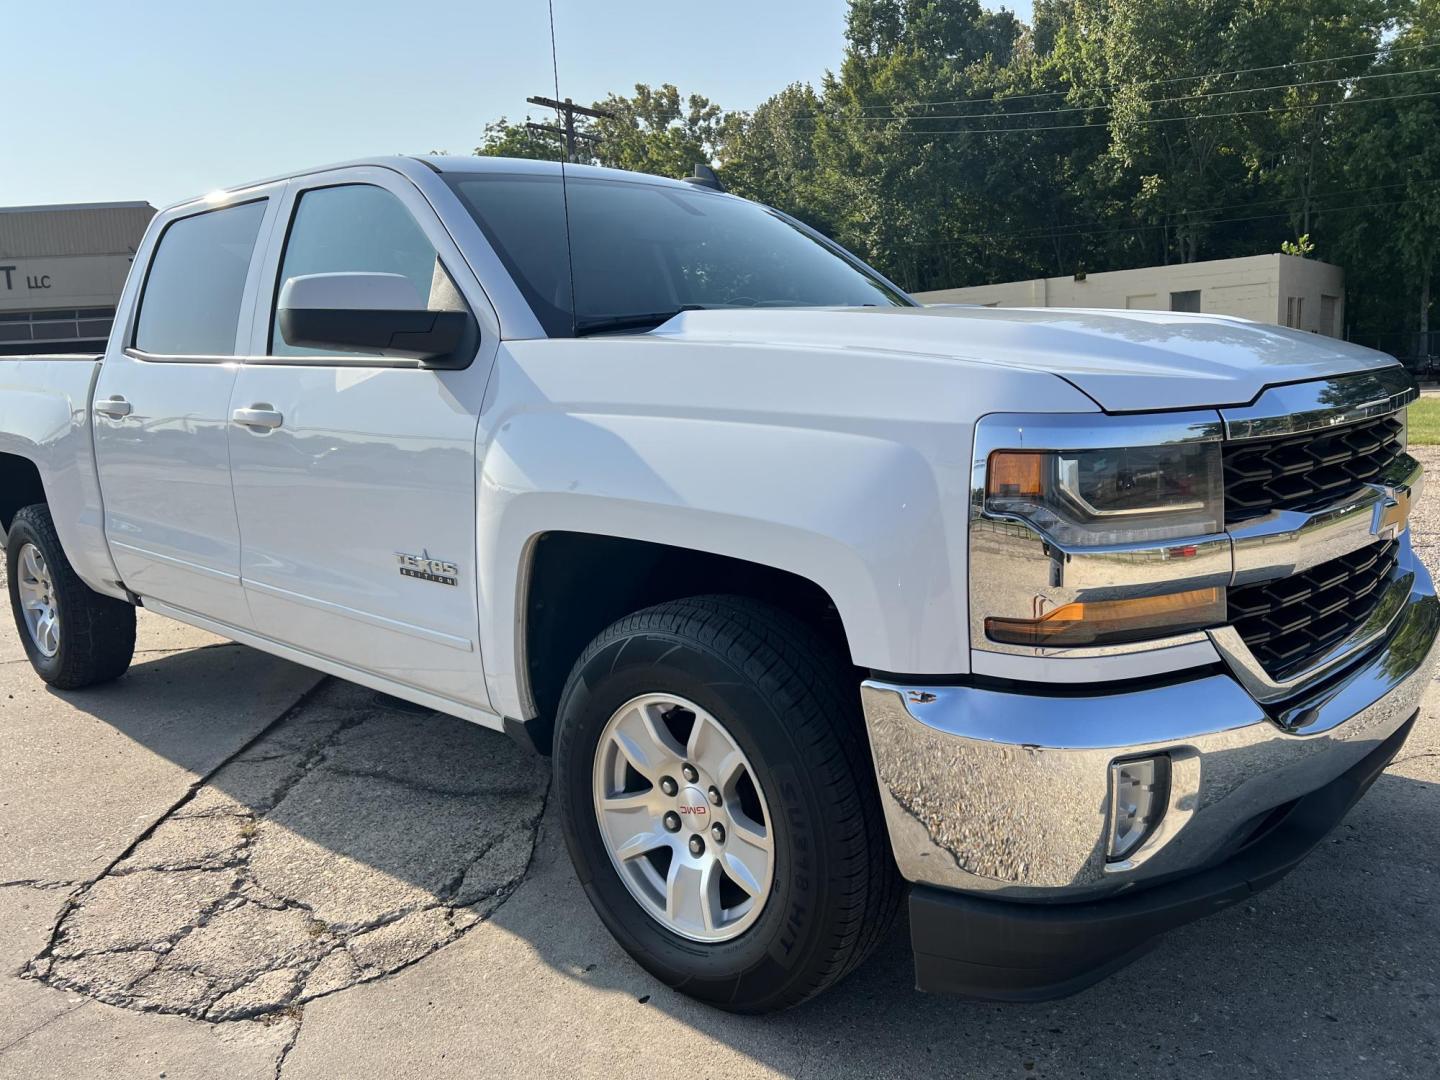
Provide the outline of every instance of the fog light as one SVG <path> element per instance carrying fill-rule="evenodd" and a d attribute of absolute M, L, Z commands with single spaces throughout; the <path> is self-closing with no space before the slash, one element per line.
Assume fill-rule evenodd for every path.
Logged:
<path fill-rule="evenodd" d="M 1153 831 L 1163 817 L 1169 800 L 1169 755 L 1157 756 L 1113 762 L 1111 766 L 1110 789 L 1110 822 L 1108 857 L 1111 861 L 1123 859 L 1132 854 Z"/>

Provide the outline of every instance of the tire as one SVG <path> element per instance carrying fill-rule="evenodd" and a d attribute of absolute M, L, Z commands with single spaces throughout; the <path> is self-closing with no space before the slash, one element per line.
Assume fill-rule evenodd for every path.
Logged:
<path fill-rule="evenodd" d="M 731 1012 L 764 1013 L 794 1006 L 837 982 L 861 963 L 891 927 L 902 889 L 886 835 L 853 673 L 811 628 L 777 609 L 745 598 L 714 595 L 665 603 L 624 618 L 601 633 L 582 654 L 566 683 L 558 710 L 554 769 L 566 842 L 580 880 L 605 925 L 636 961 L 664 984 Z M 720 940 L 695 940 L 711 923 L 666 918 L 644 883 L 652 877 L 639 861 L 615 855 L 602 834 L 608 799 L 654 799 L 666 807 L 666 794 L 632 768 L 628 754 L 613 774 L 614 747 L 633 745 L 608 734 L 635 724 L 642 710 L 672 733 L 677 722 L 682 737 L 713 718 L 732 749 L 741 753 L 758 796 L 711 798 L 712 823 L 731 813 L 727 850 L 713 857 L 727 860 L 762 813 L 772 856 L 768 891 L 758 905 L 724 873 L 719 890 L 741 898 L 732 910 L 712 899 L 712 912 L 746 911 L 733 925 L 744 929 Z M 643 855 L 665 884 L 681 848 Z M 611 777 L 622 774 L 638 788 L 606 794 Z M 650 764 L 664 772 L 677 764 L 659 749 Z M 702 775 L 688 801 L 697 801 L 706 778 Z M 690 705 L 666 710 L 671 697 Z M 677 838 L 694 828 L 687 816 Z M 639 812 L 653 824 L 653 808 Z M 695 776 L 674 777 L 683 786 Z"/>
<path fill-rule="evenodd" d="M 136 627 L 135 609 L 131 604 L 93 592 L 77 577 L 58 539 L 48 507 L 38 503 L 18 510 L 9 528 L 6 546 L 8 589 L 18 634 L 33 668 L 46 683 L 63 690 L 75 690 L 114 680 L 127 670 L 133 657 Z M 22 596 L 22 578 L 28 577 L 22 563 L 27 548 L 33 548 L 39 557 L 34 563 L 43 571 L 37 581 L 47 577 L 49 605 L 58 616 L 55 638 L 43 633 L 46 643 L 43 647 L 27 621 Z"/>

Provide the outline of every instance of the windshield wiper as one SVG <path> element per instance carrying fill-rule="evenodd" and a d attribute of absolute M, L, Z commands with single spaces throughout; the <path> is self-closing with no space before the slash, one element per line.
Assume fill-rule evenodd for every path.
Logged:
<path fill-rule="evenodd" d="M 701 310 L 704 305 L 690 304 L 665 312 L 632 314 L 596 317 L 576 320 L 573 334 L 578 337 L 599 332 L 654 329 L 684 311 Z"/>

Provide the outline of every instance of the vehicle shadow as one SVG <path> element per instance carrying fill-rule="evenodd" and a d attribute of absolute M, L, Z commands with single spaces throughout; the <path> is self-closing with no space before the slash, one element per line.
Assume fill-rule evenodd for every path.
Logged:
<path fill-rule="evenodd" d="M 552 974 L 526 989 L 534 1009 L 593 992 L 608 1010 L 643 1005 L 778 1072 L 794 1075 L 945 1075 L 1158 1076 L 1190 1071 L 1231 1075 L 1432 1075 L 1440 1032 L 1440 850 L 1440 786 L 1424 778 L 1440 743 L 1432 702 L 1399 760 L 1339 827 L 1290 877 L 1253 900 L 1165 936 L 1155 950 L 1112 978 L 1068 1000 L 1038 1005 L 994 1005 L 914 992 L 904 919 L 868 963 L 821 998 L 777 1017 L 745 1018 L 718 1012 L 661 987 L 620 950 L 594 915 L 569 866 L 554 809 L 544 810 L 548 763 L 525 755 L 503 736 L 332 679 L 197 790 L 195 813 L 225 813 L 257 824 L 243 845 L 263 884 L 298 901 L 329 934 L 370 934 L 443 908 L 446 926 L 431 939 L 407 930 L 411 944 L 342 976 L 325 994 L 407 965 L 456 939 L 477 919 L 523 942 Z M 226 649 L 205 649 L 144 661 L 109 691 L 58 695 L 156 753 L 188 766 L 213 759 L 216 732 L 205 711 Z M 509 834 L 536 842 L 511 851 L 467 890 L 465 882 Z M 131 1006 L 146 1000 L 143 979 L 117 996 L 94 995 Z M 431 963 L 466 963 L 470 954 L 462 944 L 436 955 Z M 166 724 L 148 721 L 158 691 L 166 694 Z M 480 1023 L 488 1006 L 476 1000 L 469 1011 Z M 601 1024 L 587 1038 L 616 1037 Z M 143 874 L 115 878 L 142 888 Z M 588 1033 L 582 1011 L 568 1021 Z M 359 956 L 354 937 L 340 943 Z"/>
<path fill-rule="evenodd" d="M 497 911 L 494 923 L 529 942 L 550 967 L 579 982 L 641 1000 L 713 1039 L 785 1074 L 801 1076 L 977 1076 L 1150 1077 L 1188 1074 L 1305 1077 L 1343 1075 L 1433 1077 L 1440 1031 L 1440 914 L 1440 854 L 1431 840 L 1440 824 L 1440 784 L 1386 773 L 1334 833 L 1288 878 L 1249 901 L 1161 937 L 1155 949 L 1121 972 L 1072 998 L 1038 1005 L 994 1004 L 915 992 L 905 917 L 866 964 L 823 996 L 786 1013 L 760 1019 L 727 1015 L 660 988 L 618 949 L 599 923 L 564 860 L 544 861 L 559 843 L 541 843 L 528 887 L 540 895 Z"/>

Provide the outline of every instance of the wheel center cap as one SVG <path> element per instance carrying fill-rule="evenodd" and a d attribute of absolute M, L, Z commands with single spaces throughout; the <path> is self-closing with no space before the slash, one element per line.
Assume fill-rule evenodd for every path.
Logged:
<path fill-rule="evenodd" d="M 711 809 L 706 794 L 697 786 L 688 786 L 680 791 L 677 800 L 677 810 L 682 820 L 692 832 L 704 832 L 711 822 Z"/>

